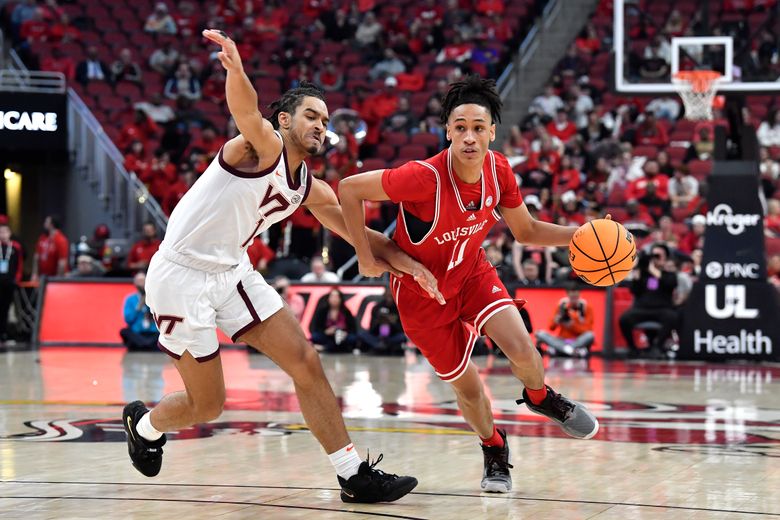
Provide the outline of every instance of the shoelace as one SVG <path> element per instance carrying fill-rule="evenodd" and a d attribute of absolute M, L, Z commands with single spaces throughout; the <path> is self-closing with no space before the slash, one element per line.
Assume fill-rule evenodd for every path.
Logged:
<path fill-rule="evenodd" d="M 499 471 L 503 473 L 508 473 L 509 469 L 513 469 L 513 465 L 508 462 L 504 460 L 500 453 L 495 453 L 488 448 L 488 451 L 484 451 L 488 458 L 487 465 L 490 470 L 494 472 Z"/>
<path fill-rule="evenodd" d="M 373 462 L 369 462 L 370 458 L 370 452 L 367 451 L 367 457 L 366 462 L 369 466 L 369 474 L 371 478 L 376 478 L 379 480 L 393 480 L 398 478 L 398 476 L 394 474 L 388 474 L 381 470 L 375 468 L 383 459 L 383 454 L 381 453 Z"/>
<path fill-rule="evenodd" d="M 566 420 L 573 409 L 574 411 L 574 405 L 565 398 L 553 390 L 548 386 L 547 388 L 550 407 L 559 414 L 562 420 Z M 532 406 L 538 406 L 540 405 L 535 405 L 529 400 L 523 398 L 515 400 L 518 405 L 526 403 Z"/>

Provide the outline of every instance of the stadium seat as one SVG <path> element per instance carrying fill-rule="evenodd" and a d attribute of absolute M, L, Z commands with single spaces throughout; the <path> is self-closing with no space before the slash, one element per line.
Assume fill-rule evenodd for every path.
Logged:
<path fill-rule="evenodd" d="M 397 147 L 399 147 L 407 144 L 409 140 L 409 136 L 405 133 L 399 132 L 386 132 L 382 138 L 383 143 Z"/>
<path fill-rule="evenodd" d="M 706 178 L 710 173 L 712 169 L 712 161 L 706 160 L 693 160 L 688 163 L 689 172 L 692 176 L 699 180 Z"/>
<path fill-rule="evenodd" d="M 359 168 L 360 172 L 375 170 L 384 170 L 387 166 L 387 162 L 383 159 L 373 158 L 362 160 L 362 164 Z"/>
<path fill-rule="evenodd" d="M 440 144 L 438 135 L 426 132 L 419 132 L 411 136 L 409 143 L 415 145 L 420 145 L 425 147 L 429 155 L 437 153 Z"/>
<path fill-rule="evenodd" d="M 386 143 L 379 144 L 377 148 L 377 157 L 386 161 L 391 161 L 395 158 L 397 154 L 396 147 Z"/>

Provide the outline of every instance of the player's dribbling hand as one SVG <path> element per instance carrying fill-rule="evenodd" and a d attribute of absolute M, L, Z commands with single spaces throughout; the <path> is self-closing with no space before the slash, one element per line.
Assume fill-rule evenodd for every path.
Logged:
<path fill-rule="evenodd" d="M 201 33 L 205 38 L 221 46 L 222 50 L 217 56 L 224 68 L 229 71 L 239 71 L 243 69 L 241 59 L 234 41 L 228 37 L 224 31 L 211 29 L 206 29 Z"/>
<path fill-rule="evenodd" d="M 411 274 L 422 289 L 426 291 L 431 298 L 436 300 L 441 305 L 445 305 L 446 301 L 441 293 L 438 289 L 437 281 L 434 275 L 427 269 L 424 266 L 420 265 Z"/>

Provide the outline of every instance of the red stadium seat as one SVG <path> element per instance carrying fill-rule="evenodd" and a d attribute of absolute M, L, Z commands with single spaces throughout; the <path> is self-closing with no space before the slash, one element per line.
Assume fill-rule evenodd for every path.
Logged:
<path fill-rule="evenodd" d="M 374 158 L 364 159 L 359 169 L 362 172 L 376 170 L 382 170 L 387 168 L 387 163 L 384 159 Z"/>
<path fill-rule="evenodd" d="M 427 158 L 428 154 L 427 150 L 424 146 L 412 144 L 409 144 L 399 147 L 398 159 L 404 158 L 408 160 L 423 160 Z"/>
<path fill-rule="evenodd" d="M 397 147 L 403 146 L 407 144 L 409 140 L 409 136 L 405 133 L 399 132 L 388 132 L 383 135 L 382 139 L 383 143 Z"/>
<path fill-rule="evenodd" d="M 377 153 L 378 158 L 388 161 L 394 160 L 397 154 L 396 147 L 386 143 L 377 145 Z"/>
<path fill-rule="evenodd" d="M 712 161 L 697 160 L 693 160 L 688 163 L 689 173 L 694 177 L 699 180 L 706 178 L 710 173 L 712 169 Z"/>
<path fill-rule="evenodd" d="M 654 146 L 648 145 L 644 145 L 642 146 L 638 146 L 633 149 L 633 155 L 636 157 L 645 157 L 649 159 L 655 159 L 658 153 L 658 149 Z"/>
<path fill-rule="evenodd" d="M 425 132 L 420 132 L 413 135 L 410 140 L 410 144 L 425 146 L 429 155 L 432 155 L 438 152 L 438 147 L 440 146 L 439 137 L 431 133 Z"/>

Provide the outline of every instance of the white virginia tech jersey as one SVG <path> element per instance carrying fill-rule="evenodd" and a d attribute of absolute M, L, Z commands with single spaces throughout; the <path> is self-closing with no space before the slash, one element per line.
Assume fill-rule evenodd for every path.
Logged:
<path fill-rule="evenodd" d="M 224 271 L 240 263 L 248 247 L 259 233 L 292 214 L 307 198 L 313 181 L 304 162 L 300 168 L 296 183 L 291 179 L 285 147 L 274 165 L 265 170 L 257 172 L 244 172 L 230 166 L 223 160 L 222 149 L 203 174 L 178 203 L 170 217 L 165 236 L 160 248 L 165 257 L 175 262 L 197 269 L 209 271 Z"/>

